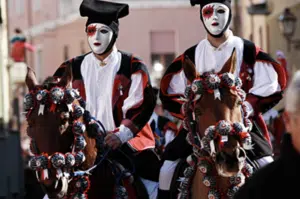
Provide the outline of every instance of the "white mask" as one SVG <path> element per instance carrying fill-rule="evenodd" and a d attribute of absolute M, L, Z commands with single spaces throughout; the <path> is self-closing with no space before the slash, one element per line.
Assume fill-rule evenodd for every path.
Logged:
<path fill-rule="evenodd" d="M 109 45 L 111 41 L 113 36 L 113 32 L 111 28 L 104 24 L 98 23 L 93 23 L 88 25 L 87 30 L 88 42 L 90 47 L 95 54 L 101 54 L 106 50 Z"/>
<path fill-rule="evenodd" d="M 227 23 L 228 23 L 230 11 L 228 7 L 226 5 L 219 3 L 212 3 L 208 4 L 203 7 L 201 12 L 204 24 L 208 31 L 213 35 L 218 35 L 222 33 L 226 27 Z"/>

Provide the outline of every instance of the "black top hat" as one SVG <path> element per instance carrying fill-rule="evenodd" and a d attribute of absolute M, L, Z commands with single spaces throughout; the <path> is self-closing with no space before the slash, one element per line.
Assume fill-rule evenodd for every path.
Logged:
<path fill-rule="evenodd" d="M 88 17 L 88 21 L 87 21 L 86 25 L 88 25 L 92 23 L 100 23 L 104 24 L 109 25 L 114 21 L 114 22 L 118 23 L 118 19 L 127 16 L 129 13 L 129 5 L 127 4 L 111 2 L 98 0 L 83 0 L 80 6 L 80 15 L 84 17 Z"/>
<path fill-rule="evenodd" d="M 201 9 L 202 8 L 206 5 L 212 3 L 220 3 L 224 4 L 230 8 L 231 6 L 231 0 L 190 0 L 190 2 L 192 6 L 199 5 L 200 5 Z"/>

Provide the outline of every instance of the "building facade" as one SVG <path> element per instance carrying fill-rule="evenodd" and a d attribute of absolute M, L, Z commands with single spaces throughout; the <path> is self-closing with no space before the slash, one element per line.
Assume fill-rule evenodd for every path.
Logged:
<path fill-rule="evenodd" d="M 120 32 L 117 41 L 117 47 L 121 50 L 133 53 L 144 61 L 148 68 L 153 86 L 159 87 L 160 79 L 168 65 L 180 54 L 189 47 L 196 44 L 206 36 L 205 30 L 200 19 L 199 6 L 191 7 L 189 0 L 114 0 L 112 1 L 128 3 L 130 11 L 129 15 L 124 18 L 120 19 Z M 29 66 L 33 67 L 40 82 L 48 76 L 52 75 L 62 62 L 73 57 L 86 53 L 90 51 L 87 40 L 85 29 L 86 18 L 80 17 L 79 12 L 80 0 L 8 0 L 9 32 L 9 38 L 13 38 L 15 28 L 20 28 L 23 32 L 27 39 L 27 42 L 35 46 L 35 52 L 26 52 L 26 62 Z M 22 110 L 22 98 L 27 89 L 24 82 L 26 71 L 26 67 L 22 70 L 13 63 L 10 69 L 10 75 L 12 80 L 11 99 L 14 107 L 13 112 L 18 124 L 18 129 L 25 131 L 26 126 L 23 126 L 24 116 L 20 113 Z M 231 25 L 235 33 L 239 31 L 239 26 L 235 25 Z M 233 1 L 233 13 L 237 8 L 237 0 Z M 236 17 L 231 24 L 237 24 L 240 20 Z"/>
<path fill-rule="evenodd" d="M 117 47 L 121 50 L 135 53 L 138 56 L 145 62 L 151 73 L 154 63 L 160 63 L 164 70 L 172 60 L 185 49 L 193 45 L 205 37 L 205 31 L 200 20 L 198 7 L 191 7 L 189 1 L 185 0 L 139 0 L 123 1 L 119 1 L 129 3 L 130 8 L 130 12 L 128 16 L 120 20 L 120 34 L 117 40 Z M 76 0 L 53 0 L 49 1 L 41 0 L 9 0 L 9 16 L 10 22 L 9 31 L 10 35 L 13 35 L 14 28 L 19 27 L 23 30 L 29 42 L 35 45 L 36 49 L 34 53 L 27 53 L 27 63 L 35 68 L 37 74 L 40 79 L 44 79 L 46 76 L 51 75 L 62 62 L 75 56 L 88 52 L 89 48 L 85 32 L 85 25 L 86 19 L 79 16 L 79 6 L 82 1 Z M 161 74 L 161 69 L 157 70 Z"/>
<path fill-rule="evenodd" d="M 295 71 L 300 69 L 300 46 L 295 45 L 291 44 L 290 48 L 286 39 L 283 35 L 279 27 L 279 16 L 283 13 L 286 8 L 289 8 L 296 17 L 298 19 L 296 23 L 296 29 L 292 40 L 300 40 L 300 0 L 284 0 L 286 1 L 278 0 L 241 0 L 241 21 L 242 19 L 241 27 L 243 30 L 243 38 L 249 39 L 253 41 L 265 51 L 269 53 L 275 60 L 277 57 L 276 53 L 279 51 L 283 52 L 284 56 L 286 57 L 287 63 L 287 68 L 290 77 Z M 275 107 L 278 110 L 283 108 L 283 100 Z"/>
<path fill-rule="evenodd" d="M 300 0 L 287 0 L 283 1 L 279 0 L 241 0 L 242 13 L 241 20 L 244 22 L 242 23 L 243 35 L 244 37 L 253 41 L 257 44 L 264 50 L 269 53 L 276 59 L 276 52 L 279 50 L 283 52 L 287 58 L 289 70 L 290 70 L 292 74 L 295 70 L 300 69 L 300 49 L 292 45 L 290 49 L 288 43 L 285 38 L 281 33 L 279 26 L 279 16 L 283 13 L 285 8 L 289 8 L 293 14 L 297 17 L 296 29 L 293 40 L 300 39 Z M 257 12 L 252 15 L 249 14 L 251 3 L 257 8 L 261 8 L 261 12 Z"/>

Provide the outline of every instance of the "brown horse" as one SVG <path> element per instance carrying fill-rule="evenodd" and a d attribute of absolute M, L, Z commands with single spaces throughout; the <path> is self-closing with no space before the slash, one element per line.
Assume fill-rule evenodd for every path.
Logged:
<path fill-rule="evenodd" d="M 27 132 L 31 139 L 31 149 L 35 156 L 30 160 L 29 165 L 36 173 L 38 179 L 44 190 L 45 194 L 50 198 L 98 199 L 127 198 L 133 199 L 140 198 L 148 198 L 146 191 L 140 181 L 131 175 L 130 171 L 125 170 L 123 166 L 110 157 L 111 150 L 104 145 L 104 137 L 106 134 L 104 127 L 85 110 L 85 102 L 80 96 L 78 91 L 71 88 L 72 76 L 72 70 L 70 65 L 61 79 L 48 78 L 42 85 L 38 85 L 35 75 L 32 69 L 28 68 L 28 72 L 26 78 L 26 84 L 30 92 L 25 96 L 24 103 L 27 114 L 28 127 Z"/>
<path fill-rule="evenodd" d="M 221 198 L 223 199 L 232 198 L 234 194 L 244 182 L 246 178 L 250 176 L 252 172 L 252 167 L 246 163 L 246 150 L 252 148 L 250 135 L 247 131 L 251 129 L 251 125 L 248 119 L 243 117 L 243 101 L 245 98 L 245 94 L 241 89 L 241 80 L 234 76 L 236 69 L 236 53 L 234 49 L 232 54 L 219 73 L 209 72 L 201 75 L 196 73 L 196 68 L 189 58 L 185 56 L 184 65 L 184 71 L 189 83 L 186 89 L 183 107 L 185 113 L 184 128 L 188 130 L 187 140 L 193 147 L 193 153 L 187 159 L 187 166 L 184 171 L 184 177 L 180 178 L 179 191 L 177 198 L 185 198 L 202 199 L 206 198 L 213 199 Z"/>

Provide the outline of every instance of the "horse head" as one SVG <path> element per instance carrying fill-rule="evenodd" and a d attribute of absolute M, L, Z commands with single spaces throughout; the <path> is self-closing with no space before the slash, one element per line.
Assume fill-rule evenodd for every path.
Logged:
<path fill-rule="evenodd" d="M 213 161 L 219 175 L 225 177 L 230 177 L 234 176 L 242 170 L 245 164 L 246 156 L 246 150 L 251 148 L 251 139 L 248 130 L 252 127 L 248 119 L 243 117 L 245 93 L 241 88 L 242 82 L 239 77 L 235 77 L 236 65 L 236 52 L 234 48 L 231 56 L 218 74 L 213 71 L 205 73 L 201 75 L 196 72 L 196 68 L 189 58 L 185 57 L 183 64 L 184 71 L 189 83 L 185 91 L 184 103 L 182 107 L 185 114 L 184 127 L 191 132 L 187 135 L 187 141 L 194 146 L 194 151 L 199 152 L 201 157 L 205 157 L 209 156 Z"/>
<path fill-rule="evenodd" d="M 83 195 L 87 192 L 89 185 L 88 177 L 85 176 L 77 177 L 73 174 L 78 170 L 85 170 L 93 166 L 96 159 L 98 149 L 95 138 L 96 134 L 103 132 L 97 122 L 96 123 L 85 109 L 85 102 L 80 96 L 78 91 L 72 88 L 72 70 L 70 65 L 68 65 L 61 79 L 49 77 L 39 86 L 34 71 L 28 67 L 26 82 L 29 92 L 24 99 L 24 104 L 28 126 L 27 131 L 28 135 L 31 139 L 31 150 L 35 156 L 29 162 L 29 166 L 36 171 L 37 178 L 50 198 L 61 198 L 67 195 L 68 187 L 68 181 L 72 180 Z"/>

